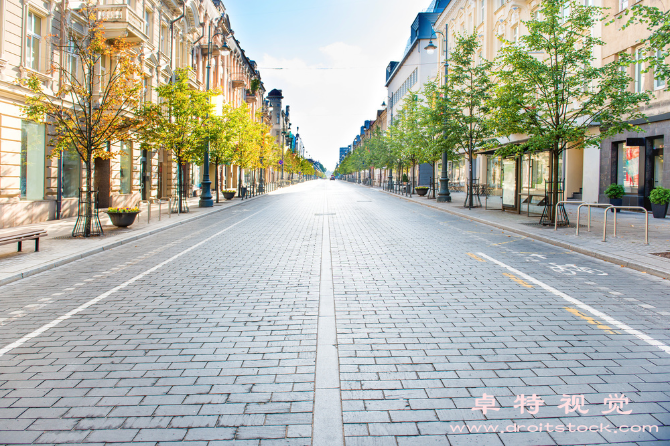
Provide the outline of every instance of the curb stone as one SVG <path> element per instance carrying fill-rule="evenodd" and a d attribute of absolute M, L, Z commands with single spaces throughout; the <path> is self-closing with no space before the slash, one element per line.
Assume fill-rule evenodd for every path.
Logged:
<path fill-rule="evenodd" d="M 165 226 L 138 234 L 129 236 L 120 240 L 116 240 L 102 246 L 57 260 L 47 264 L 43 265 L 0 279 L 0 287 L 5 285 L 46 271 L 72 262 L 80 259 L 112 249 L 137 240 L 199 219 L 240 205 L 250 200 L 254 200 L 270 194 L 272 192 L 260 196 L 248 198 L 243 201 L 241 200 L 236 203 L 199 215 L 194 216 Z"/>
<path fill-rule="evenodd" d="M 654 267 L 637 262 L 633 262 L 617 256 L 601 252 L 589 250 L 573 244 L 556 240 L 539 235 L 529 233 L 519 229 L 488 221 L 477 217 L 465 215 L 451 210 L 443 208 L 427 203 L 422 203 L 378 189 L 372 189 L 377 191 L 406 201 L 441 211 L 482 224 L 493 227 L 523 236 L 552 245 L 563 248 L 601 260 L 611 263 L 629 268 L 640 272 L 650 274 L 665 279 L 670 279 L 670 272 L 661 270 Z"/>

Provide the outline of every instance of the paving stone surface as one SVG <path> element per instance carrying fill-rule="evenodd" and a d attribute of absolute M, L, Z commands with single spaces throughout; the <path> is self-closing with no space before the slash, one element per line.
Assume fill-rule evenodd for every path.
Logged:
<path fill-rule="evenodd" d="M 668 281 L 551 246 L 344 182 L 318 181 L 298 185 L 139 240 L 0 287 L 0 444 L 281 445 L 339 444 L 354 445 L 421 445 L 668 444 L 670 438 L 670 350 Z M 342 428 L 325 437 L 313 434 L 313 421 Z M 584 401 L 580 411 L 567 412 L 560 405 L 573 396 Z M 317 358 L 329 365 L 333 355 L 340 374 L 316 367 Z M 628 399 L 613 409 L 603 402 L 622 394 Z M 536 411 L 529 401 L 521 411 L 520 397 L 542 399 Z M 328 299 L 334 300 L 334 319 L 323 312 Z M 329 397 L 314 402 L 322 381 Z M 494 405 L 485 412 L 472 407 Z M 327 330 L 334 322 L 336 337 Z"/>

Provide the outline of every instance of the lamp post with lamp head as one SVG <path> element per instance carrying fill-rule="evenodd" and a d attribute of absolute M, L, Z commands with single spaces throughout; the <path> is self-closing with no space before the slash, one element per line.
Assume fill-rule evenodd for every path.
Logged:
<path fill-rule="evenodd" d="M 204 170 L 202 184 L 202 193 L 199 202 L 199 207 L 213 207 L 214 203 L 211 192 L 211 184 L 209 172 L 210 164 L 209 156 L 210 150 L 210 139 L 208 135 L 207 140 L 207 145 L 203 162 Z M 212 37 L 211 32 L 211 21 L 208 28 L 208 44 L 207 55 L 206 78 L 206 91 L 210 91 L 210 75 L 211 65 L 212 39 L 219 35 L 223 35 L 223 45 L 219 52 L 226 57 L 231 52 L 226 42 L 226 36 L 223 31 L 216 32 Z"/>
<path fill-rule="evenodd" d="M 448 175 L 448 153 L 445 149 L 442 154 L 442 164 L 441 171 L 440 186 L 436 201 L 439 202 L 451 202 L 451 197 L 448 185 L 449 180 Z M 446 34 L 436 30 L 433 27 L 433 34 L 441 34 L 444 39 L 445 45 L 445 63 L 444 72 L 445 86 L 448 78 L 448 51 Z M 432 36 L 429 42 L 425 49 L 429 54 L 433 54 L 437 48 L 434 44 L 433 45 Z"/>

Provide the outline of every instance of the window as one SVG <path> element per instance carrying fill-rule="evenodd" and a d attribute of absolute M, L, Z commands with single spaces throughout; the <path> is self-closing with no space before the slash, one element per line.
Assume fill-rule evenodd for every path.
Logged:
<path fill-rule="evenodd" d="M 654 89 L 661 89 L 665 88 L 666 82 L 665 84 L 665 79 L 659 78 L 655 78 L 654 81 Z M 663 62 L 663 53 L 661 50 L 657 50 L 656 57 L 660 62 Z"/>
<path fill-rule="evenodd" d="M 26 37 L 26 62 L 28 67 L 39 72 L 40 67 L 39 65 L 41 36 L 42 25 L 41 22 L 41 18 L 32 12 L 29 12 L 28 17 L 28 21 Z"/>
<path fill-rule="evenodd" d="M 619 11 L 622 11 L 628 8 L 628 0 L 619 0 Z"/>
<path fill-rule="evenodd" d="M 481 50 L 479 50 L 477 55 L 478 65 L 481 65 L 483 62 L 483 54 Z"/>
<path fill-rule="evenodd" d="M 512 28 L 512 39 L 511 39 L 514 44 L 518 43 L 518 31 L 519 27 L 517 26 L 516 26 Z"/>
<path fill-rule="evenodd" d="M 631 147 L 622 142 L 618 144 L 618 168 L 617 183 L 623 186 L 626 193 L 633 194 L 638 193 L 639 177 L 640 147 Z"/>
<path fill-rule="evenodd" d="M 468 32 L 471 33 L 473 32 L 473 17 L 471 13 L 468 17 Z"/>
<path fill-rule="evenodd" d="M 167 28 L 163 26 L 161 26 L 160 33 L 160 51 L 166 54 L 166 47 L 165 43 L 166 37 Z"/>
<path fill-rule="evenodd" d="M 74 80 L 78 78 L 78 59 L 77 48 L 75 38 L 71 36 L 66 49 L 65 50 L 65 70 L 66 72 L 64 82 L 69 83 Z"/>
<path fill-rule="evenodd" d="M 539 19 L 539 8 L 536 8 L 532 13 L 532 19 L 536 21 L 540 20 Z"/>
<path fill-rule="evenodd" d="M 151 83 L 149 78 L 146 76 L 143 80 L 143 101 L 146 102 L 151 100 Z"/>
<path fill-rule="evenodd" d="M 642 63 L 641 58 L 642 60 L 642 54 L 640 49 L 637 49 L 635 53 L 635 59 L 636 61 L 634 66 L 635 72 L 634 71 L 635 92 L 639 93 L 642 92 L 643 86 L 643 76 L 642 69 L 643 71 Z"/>
<path fill-rule="evenodd" d="M 151 31 L 152 19 L 152 15 L 151 11 L 147 10 L 146 9 L 144 14 L 145 28 L 145 33 L 149 38 L 150 42 L 151 40 Z"/>
<path fill-rule="evenodd" d="M 130 194 L 132 186 L 132 177 L 133 163 L 132 144 L 125 142 L 121 142 L 120 145 L 121 150 L 120 161 L 120 194 Z"/>
<path fill-rule="evenodd" d="M 78 153 L 75 149 L 73 149 L 62 152 L 62 179 L 63 191 L 62 193 L 64 198 L 73 198 L 78 197 L 79 189 L 81 185 L 81 166 L 82 162 Z"/>
<path fill-rule="evenodd" d="M 44 196 L 45 168 L 45 126 L 31 121 L 21 120 L 21 142 L 20 175 L 20 197 L 30 200 L 42 200 Z"/>
<path fill-rule="evenodd" d="M 480 0 L 480 23 L 483 23 L 485 18 L 485 4 L 486 4 L 485 0 Z"/>

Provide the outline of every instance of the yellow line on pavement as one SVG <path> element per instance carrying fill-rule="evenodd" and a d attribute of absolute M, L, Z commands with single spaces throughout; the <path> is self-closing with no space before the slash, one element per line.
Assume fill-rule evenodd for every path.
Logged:
<path fill-rule="evenodd" d="M 489 245 L 491 246 L 497 246 L 509 243 L 515 242 L 521 240 L 526 239 L 526 237 L 521 237 L 505 242 L 497 243 Z"/>
<path fill-rule="evenodd" d="M 486 263 L 484 262 L 487 262 L 483 259 L 471 253 L 466 253 L 467 255 L 476 260 L 480 262 Z"/>
<path fill-rule="evenodd" d="M 515 282 L 527 288 L 534 288 L 533 286 L 522 280 L 511 274 L 507 273 L 503 273 L 503 275 L 509 278 Z"/>
<path fill-rule="evenodd" d="M 573 308 L 565 307 L 567 311 L 585 320 L 591 324 L 594 325 L 610 334 L 621 334 L 610 327 L 598 321 L 591 317 L 585 315 L 579 311 Z"/>

